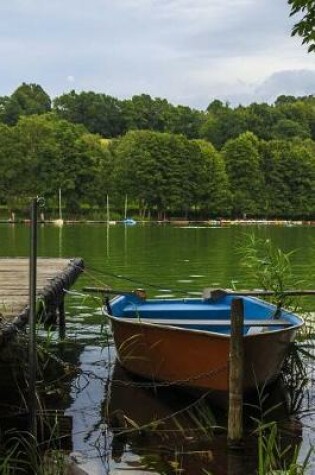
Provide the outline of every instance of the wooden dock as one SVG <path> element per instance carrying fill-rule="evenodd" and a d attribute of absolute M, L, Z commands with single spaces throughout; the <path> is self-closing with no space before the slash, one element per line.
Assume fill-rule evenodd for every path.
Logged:
<path fill-rule="evenodd" d="M 0 261 L 0 344 L 8 337 L 24 327 L 28 320 L 29 310 L 29 259 L 25 258 L 2 258 Z M 83 270 L 84 265 L 82 259 L 42 258 L 37 259 L 37 287 L 38 313 L 46 313 L 49 317 L 57 310 L 62 308 L 64 299 L 64 290 L 70 288 Z"/>

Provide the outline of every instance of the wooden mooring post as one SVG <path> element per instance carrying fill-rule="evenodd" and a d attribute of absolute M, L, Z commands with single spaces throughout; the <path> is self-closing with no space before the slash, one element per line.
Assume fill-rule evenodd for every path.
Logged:
<path fill-rule="evenodd" d="M 228 424 L 228 446 L 232 449 L 238 449 L 242 448 L 243 429 L 243 398 L 244 356 L 243 336 L 244 314 L 243 298 L 236 298 L 232 301 L 231 308 L 231 335 L 230 344 L 229 367 L 229 401 Z"/>
<path fill-rule="evenodd" d="M 29 418 L 30 432 L 33 436 L 35 442 L 37 438 L 37 418 L 36 416 L 37 410 L 36 382 L 37 366 L 36 330 L 36 294 L 37 272 L 37 244 L 38 198 L 33 198 L 31 204 L 31 218 L 30 241 L 29 290 L 29 372 L 29 383 L 28 381 L 29 393 L 28 403 L 29 409 Z"/>

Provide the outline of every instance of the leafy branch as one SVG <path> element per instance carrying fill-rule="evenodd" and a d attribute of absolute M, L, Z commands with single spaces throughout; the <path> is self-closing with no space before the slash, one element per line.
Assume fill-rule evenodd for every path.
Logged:
<path fill-rule="evenodd" d="M 308 52 L 315 51 L 315 0 L 288 0 L 288 3 L 291 7 L 291 11 L 290 16 L 298 14 L 302 14 L 302 17 L 293 27 L 291 35 L 293 36 L 297 35 L 303 38 L 302 44 L 308 44 Z"/>

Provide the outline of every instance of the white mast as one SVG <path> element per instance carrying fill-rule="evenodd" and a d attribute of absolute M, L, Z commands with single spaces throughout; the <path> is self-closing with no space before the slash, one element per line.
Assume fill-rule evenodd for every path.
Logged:
<path fill-rule="evenodd" d="M 109 207 L 109 197 L 107 193 L 106 197 L 107 209 L 107 223 L 108 225 L 110 220 Z"/>
<path fill-rule="evenodd" d="M 63 222 L 62 213 L 61 195 L 61 188 L 59 188 L 59 220 Z"/>
<path fill-rule="evenodd" d="M 125 196 L 125 211 L 124 218 L 126 221 L 127 217 L 127 205 L 128 201 L 127 200 L 127 193 Z"/>

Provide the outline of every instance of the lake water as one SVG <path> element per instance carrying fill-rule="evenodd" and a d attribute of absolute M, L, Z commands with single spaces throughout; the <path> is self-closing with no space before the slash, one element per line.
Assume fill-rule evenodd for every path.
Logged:
<path fill-rule="evenodd" d="M 59 227 L 39 225 L 38 255 L 45 257 L 83 257 L 86 268 L 73 290 L 67 297 L 67 344 L 62 347 L 62 357 L 79 368 L 80 374 L 72 379 L 64 406 L 65 414 L 72 417 L 72 444 L 82 467 L 95 474 L 133 475 L 160 474 L 255 474 L 256 457 L 252 439 L 248 440 L 245 451 L 241 456 L 226 451 L 224 430 L 213 437 L 205 428 L 214 418 L 217 424 L 225 423 L 224 415 L 216 413 L 205 400 L 196 401 L 178 391 L 167 389 L 152 390 L 144 387 L 141 382 L 130 379 L 115 362 L 115 350 L 102 315 L 100 302 L 82 297 L 81 290 L 84 286 L 109 286 L 125 290 L 143 287 L 150 296 L 199 295 L 204 287 L 237 287 L 241 289 L 255 285 L 255 281 L 244 273 L 240 249 L 251 233 L 271 239 L 274 244 L 286 252 L 296 250 L 291 258 L 296 281 L 303 281 L 303 286 L 315 289 L 315 227 L 291 227 L 269 226 L 251 227 L 233 226 L 229 227 L 148 225 L 125 226 L 121 225 L 78 224 Z M 288 441 L 303 439 L 299 457 L 304 456 L 314 436 L 314 415 L 310 408 L 314 407 L 314 388 L 310 387 L 304 402 L 304 409 L 288 426 Z M 0 225 L 0 256 L 29 256 L 29 225 Z M 315 301 L 310 299 L 306 303 L 309 310 L 314 311 Z M 145 426 L 154 419 L 161 420 L 154 428 Z M 308 371 L 315 371 L 312 365 Z"/>

